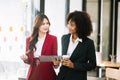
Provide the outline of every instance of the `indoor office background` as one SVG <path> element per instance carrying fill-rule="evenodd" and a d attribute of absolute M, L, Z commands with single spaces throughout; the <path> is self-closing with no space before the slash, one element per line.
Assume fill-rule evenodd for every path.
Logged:
<path fill-rule="evenodd" d="M 85 11 L 89 13 L 92 21 L 93 27 L 93 32 L 91 36 L 89 36 L 90 38 L 94 40 L 95 48 L 96 48 L 96 52 L 100 52 L 102 56 L 102 60 L 110 60 L 110 56 L 108 55 L 112 54 L 116 55 L 116 61 L 120 63 L 120 30 L 120 22 L 119 24 L 120 18 L 120 1 L 118 0 L 0 0 L 0 11 L 1 9 L 0 18 L 0 80 L 17 80 L 19 76 L 20 77 L 23 78 L 26 76 L 28 65 L 24 64 L 20 58 L 20 54 L 21 55 L 25 53 L 25 38 L 30 35 L 32 27 L 33 22 L 35 17 L 39 12 L 41 13 L 45 13 L 48 17 L 49 18 L 51 23 L 50 30 L 50 34 L 56 35 L 58 40 L 58 55 L 61 55 L 61 37 L 62 35 L 67 33 L 67 29 L 65 21 L 66 16 L 68 13 L 76 10 Z M 88 72 L 88 76 L 95 77 L 97 78 L 97 71 L 96 69 L 93 71 Z M 60 70 L 58 69 L 57 68 L 56 73 Z M 103 78 L 99 78 L 99 79 L 103 80 Z M 94 79 L 90 79 L 88 80 L 92 80 Z"/>

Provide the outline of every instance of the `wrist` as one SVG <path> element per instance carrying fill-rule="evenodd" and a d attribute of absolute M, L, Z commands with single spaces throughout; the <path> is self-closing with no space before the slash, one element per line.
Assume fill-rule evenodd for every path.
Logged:
<path fill-rule="evenodd" d="M 22 60 L 26 63 L 28 62 L 28 59 L 26 59 Z"/>

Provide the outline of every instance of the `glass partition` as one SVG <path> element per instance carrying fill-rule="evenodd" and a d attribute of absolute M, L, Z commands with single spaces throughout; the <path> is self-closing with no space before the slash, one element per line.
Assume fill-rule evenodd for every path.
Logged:
<path fill-rule="evenodd" d="M 118 17 L 117 24 L 118 22 L 117 27 L 117 61 L 120 62 L 120 21 L 119 23 L 120 19 L 120 2 L 118 2 Z"/>
<path fill-rule="evenodd" d="M 102 0 L 103 2 L 102 1 L 102 5 L 101 18 L 102 16 L 101 21 L 101 48 L 102 56 L 103 60 L 108 60 L 108 54 L 110 54 L 109 51 L 109 42 L 110 40 L 109 39 L 110 35 L 109 37 L 110 33 L 110 18 L 111 20 L 110 15 L 110 1 L 108 0 Z"/>
<path fill-rule="evenodd" d="M 91 38 L 95 41 L 94 42 L 96 50 L 97 52 L 97 43 L 98 29 L 98 0 L 87 0 L 86 3 L 86 10 L 90 16 L 93 24 L 93 32 L 91 36 L 89 37 Z"/>
<path fill-rule="evenodd" d="M 30 23 L 31 21 L 31 5 L 30 7 L 31 2 L 30 2 L 31 0 L 0 0 L 0 11 L 1 9 L 0 18 L 0 80 L 17 80 L 18 78 L 18 73 L 19 69 L 23 68 L 27 67 L 26 66 L 20 58 L 21 55 L 24 54 L 25 54 L 25 39 L 28 32 L 26 31 L 30 31 L 31 27 Z M 22 76 L 24 75 L 25 70 L 20 71 L 23 73 Z"/>
<path fill-rule="evenodd" d="M 86 11 L 89 13 L 93 23 L 93 34 L 89 37 L 93 39 L 95 43 L 96 51 L 100 51 L 102 54 L 102 56 L 103 60 L 107 60 L 108 59 L 109 49 L 109 38 L 110 22 L 110 1 L 108 0 L 87 0 L 87 5 L 86 3 L 87 8 L 86 6 Z"/>

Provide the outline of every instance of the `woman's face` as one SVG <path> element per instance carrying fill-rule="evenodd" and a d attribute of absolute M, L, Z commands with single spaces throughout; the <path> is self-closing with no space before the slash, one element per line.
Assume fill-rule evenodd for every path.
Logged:
<path fill-rule="evenodd" d="M 39 27 L 39 32 L 46 33 L 48 32 L 50 26 L 48 20 L 45 18 L 44 17 L 42 25 Z"/>
<path fill-rule="evenodd" d="M 67 27 L 68 25 L 68 29 L 70 34 L 76 34 L 76 26 L 75 22 L 70 20 L 70 22 L 69 20 Z"/>

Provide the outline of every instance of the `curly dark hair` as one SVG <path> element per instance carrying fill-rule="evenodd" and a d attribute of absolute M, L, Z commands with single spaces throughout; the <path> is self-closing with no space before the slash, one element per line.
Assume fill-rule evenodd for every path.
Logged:
<path fill-rule="evenodd" d="M 90 17 L 88 14 L 88 13 L 81 11 L 76 11 L 69 13 L 66 20 L 68 24 L 69 21 L 71 21 L 75 22 L 76 26 L 76 33 L 77 33 L 79 38 L 83 38 L 89 36 L 92 32 L 93 31 L 92 24 Z"/>
<path fill-rule="evenodd" d="M 33 32 L 32 30 L 31 38 L 29 42 L 29 49 L 30 53 L 34 48 L 36 50 L 35 44 L 37 43 L 38 39 L 39 28 L 42 24 L 44 19 L 47 19 L 49 23 L 50 26 L 50 22 L 48 18 L 45 14 L 38 14 L 35 18 L 35 20 L 33 26 Z"/>

